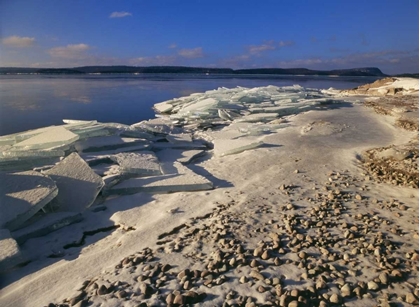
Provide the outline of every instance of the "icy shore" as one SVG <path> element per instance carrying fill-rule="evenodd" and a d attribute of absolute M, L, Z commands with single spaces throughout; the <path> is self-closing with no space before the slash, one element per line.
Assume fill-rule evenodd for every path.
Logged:
<path fill-rule="evenodd" d="M 110 306 L 121 303 L 129 306 L 146 302 L 164 306 L 168 300 L 190 300 L 187 291 L 194 291 L 198 296 L 190 302 L 212 305 L 222 303 L 230 289 L 237 289 L 230 300 L 237 300 L 239 296 L 249 296 L 255 304 L 279 301 L 285 295 L 283 305 L 302 299 L 335 303 L 344 300 L 351 305 L 357 295 L 342 294 L 348 286 L 353 291 L 361 280 L 351 273 L 326 278 L 330 284 L 341 277 L 345 282 L 329 289 L 315 287 L 317 273 L 308 273 L 321 265 L 344 265 L 349 270 L 358 270 L 367 276 L 366 282 L 375 282 L 374 261 L 377 246 L 367 247 L 365 264 L 347 259 L 352 252 L 342 246 L 338 226 L 348 224 L 341 229 L 355 235 L 343 235 L 349 245 L 360 248 L 353 240 L 363 230 L 354 219 L 355 214 L 363 214 L 360 219 L 376 225 L 371 210 L 376 211 L 383 225 L 395 225 L 394 217 L 377 207 L 392 198 L 397 206 L 404 205 L 409 214 L 399 213 L 398 219 L 407 219 L 404 251 L 414 258 L 419 248 L 412 239 L 415 228 L 409 217 L 417 212 L 418 191 L 402 186 L 391 189 L 357 177 L 360 172 L 355 156 L 370 147 L 402 144 L 414 136 L 416 132 L 403 133 L 360 104 L 366 97 L 348 96 L 333 90 L 306 89 L 299 86 L 281 87 L 268 86 L 261 88 L 222 88 L 155 104 L 158 118 L 131 125 L 90 121 L 66 120 L 62 126 L 48 127 L 1 137 L 0 167 L 9 185 L 1 185 L 1 212 L 8 212 L 1 220 L 3 252 L 0 259 L 3 277 L 0 303 L 26 305 L 31 297 L 37 304 L 58 303 Z M 381 230 L 392 242 L 403 230 L 392 230 L 391 226 Z M 187 278 L 177 277 L 184 270 L 200 270 L 200 276 L 183 272 Z M 375 227 L 370 226 L 366 237 L 378 235 Z M 331 246 L 321 241 L 322 236 L 334 238 Z M 72 280 L 70 289 L 61 282 L 63 277 Z M 322 297 L 311 298 L 310 286 Z M 322 264 L 315 262 L 320 253 L 325 258 Z M 20 293 L 23 285 L 29 290 L 27 296 Z M 363 300 L 376 300 L 375 292 Z M 168 273 L 163 269 L 165 262 L 171 264 Z M 409 84 L 398 79 L 396 85 Z M 410 82 L 410 94 L 416 91 Z M 294 297 L 293 289 L 302 294 Z M 412 285 L 412 277 L 404 277 Z M 75 295 L 74 287 L 82 289 Z M 311 215 L 317 205 L 320 209 Z M 266 241 L 268 235 L 273 243 Z"/>

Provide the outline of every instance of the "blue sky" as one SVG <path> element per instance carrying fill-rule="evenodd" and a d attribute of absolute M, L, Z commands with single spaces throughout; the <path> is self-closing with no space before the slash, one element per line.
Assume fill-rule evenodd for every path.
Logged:
<path fill-rule="evenodd" d="M 89 65 L 133 65 L 137 66 L 172 65 L 242 68 L 265 67 L 331 69 L 377 66 L 385 73 L 419 72 L 419 0 L 322 0 L 274 0 L 270 1 L 202 0 L 136 0 L 0 0 L 0 66 L 31 67 L 71 67 Z"/>

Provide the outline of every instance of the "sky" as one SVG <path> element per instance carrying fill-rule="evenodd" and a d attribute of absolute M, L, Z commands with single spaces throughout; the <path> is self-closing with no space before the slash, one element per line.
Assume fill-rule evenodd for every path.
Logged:
<path fill-rule="evenodd" d="M 200 0 L 0 0 L 0 66 L 25 67 L 73 67 L 90 65 L 177 66 L 246 68 L 274 67 L 279 68 L 304 68 L 325 70 L 364 67 L 379 67 L 385 74 L 419 73 L 419 0 L 288 0 Z"/>

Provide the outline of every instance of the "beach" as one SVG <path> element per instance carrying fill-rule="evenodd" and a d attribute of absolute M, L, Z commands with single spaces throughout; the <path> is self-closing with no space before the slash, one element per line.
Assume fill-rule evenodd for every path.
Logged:
<path fill-rule="evenodd" d="M 230 154 L 231 145 L 241 139 L 231 125 L 218 129 L 195 130 L 194 136 L 215 145 L 204 155 L 198 156 L 185 167 L 199 177 L 191 179 L 199 181 L 203 178 L 212 184 L 212 188 L 168 193 L 152 193 L 144 192 L 105 196 L 84 211 L 82 220 L 45 235 L 30 239 L 20 246 L 20 252 L 29 260 L 1 275 L 0 306 L 178 306 L 183 305 L 214 306 L 410 306 L 418 304 L 418 239 L 419 196 L 418 191 L 418 79 L 400 78 L 371 86 L 347 91 L 329 90 L 329 94 L 345 98 L 342 102 L 326 105 L 277 118 L 275 124 L 282 128 L 265 133 L 250 134 L 245 145 L 249 148 Z"/>

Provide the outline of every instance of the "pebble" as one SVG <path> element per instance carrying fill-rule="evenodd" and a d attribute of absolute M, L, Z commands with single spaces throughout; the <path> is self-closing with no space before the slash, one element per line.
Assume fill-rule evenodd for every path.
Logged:
<path fill-rule="evenodd" d="M 410 304 L 414 304 L 417 301 L 416 298 L 413 293 L 410 292 L 406 294 L 406 296 L 405 301 Z"/>
<path fill-rule="evenodd" d="M 166 300 L 165 300 L 168 305 L 169 305 L 173 304 L 175 297 L 176 296 L 172 293 L 170 293 L 166 298 Z"/>
<path fill-rule="evenodd" d="M 262 274 L 255 270 L 253 270 L 250 272 L 250 276 L 254 278 L 255 279 L 260 280 L 264 280 L 265 278 Z"/>
<path fill-rule="evenodd" d="M 117 292 L 116 295 L 117 297 L 121 299 L 121 298 L 125 298 L 127 295 L 127 293 L 123 290 L 121 290 Z"/>
<path fill-rule="evenodd" d="M 373 281 L 369 281 L 367 284 L 368 289 L 371 290 L 375 291 L 379 289 L 379 285 L 375 282 Z"/>
<path fill-rule="evenodd" d="M 378 279 L 379 277 L 379 279 L 382 284 L 387 284 L 388 282 L 388 274 L 386 272 L 382 272 L 379 276 Z"/>
<path fill-rule="evenodd" d="M 261 258 L 264 260 L 266 260 L 270 258 L 269 252 L 270 251 L 266 250 L 262 253 Z"/>
<path fill-rule="evenodd" d="M 178 294 L 174 299 L 173 304 L 177 304 L 181 305 L 185 303 L 185 298 L 182 294 Z"/>
<path fill-rule="evenodd" d="M 330 296 L 329 301 L 332 303 L 337 304 L 341 302 L 341 297 L 336 293 L 334 293 Z"/>
<path fill-rule="evenodd" d="M 260 285 L 257 289 L 258 292 L 263 293 L 267 291 L 266 288 Z"/>
<path fill-rule="evenodd" d="M 343 285 L 341 289 L 341 293 L 343 297 L 350 297 L 352 292 L 352 290 L 349 284 L 347 283 Z"/>
<path fill-rule="evenodd" d="M 301 252 L 297 255 L 300 257 L 298 258 L 305 259 L 307 258 L 307 254 L 306 253 L 302 251 L 303 252 Z"/>
<path fill-rule="evenodd" d="M 288 307 L 298 307 L 299 306 L 299 302 L 296 300 L 291 301 L 288 305 Z"/>

